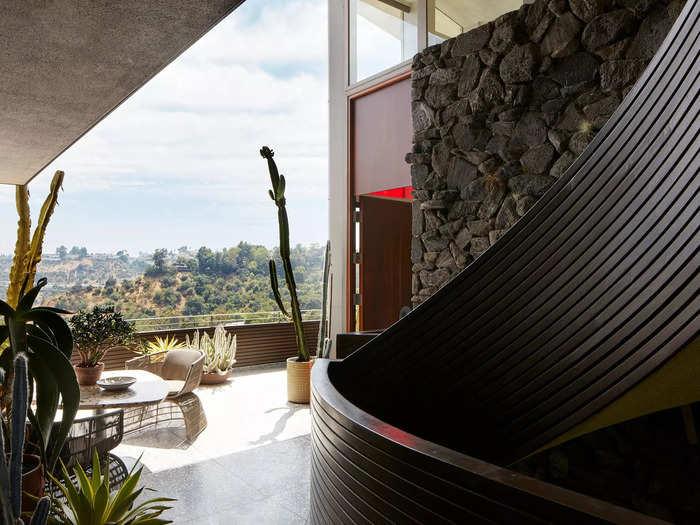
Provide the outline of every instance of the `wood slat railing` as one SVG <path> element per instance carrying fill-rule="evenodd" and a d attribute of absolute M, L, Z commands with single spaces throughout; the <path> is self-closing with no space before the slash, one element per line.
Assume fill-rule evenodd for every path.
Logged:
<path fill-rule="evenodd" d="M 233 326 L 226 328 L 227 332 L 235 334 L 237 338 L 236 367 L 250 366 L 281 362 L 295 355 L 297 351 L 293 325 L 289 323 L 264 323 L 260 324 Z M 109 352 L 104 359 L 106 370 L 112 370 L 123 369 L 125 361 L 138 355 L 128 348 L 120 347 Z M 157 337 L 171 336 L 183 341 L 187 335 L 192 336 L 197 329 L 180 329 L 167 331 L 145 332 L 137 334 L 138 338 L 148 341 L 153 340 Z M 304 331 L 307 343 L 313 355 L 319 327 L 319 321 L 305 321 L 304 326 Z M 75 351 L 71 360 L 73 364 L 77 364 L 79 357 Z M 214 327 L 199 329 L 213 335 Z"/>

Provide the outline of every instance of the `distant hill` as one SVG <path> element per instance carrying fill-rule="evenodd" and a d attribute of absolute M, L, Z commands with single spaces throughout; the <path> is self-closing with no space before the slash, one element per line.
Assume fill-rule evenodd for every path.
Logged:
<path fill-rule="evenodd" d="M 66 255 L 62 258 L 53 254 L 44 255 L 38 269 L 38 276 L 48 278 L 48 283 L 39 298 L 39 302 L 46 301 L 56 295 L 67 292 L 72 289 L 99 286 L 103 285 L 110 277 L 119 280 L 136 278 L 143 273 L 150 263 L 149 257 L 129 257 L 125 255 L 119 256 L 111 254 Z M 5 298 L 12 261 L 12 256 L 0 254 L 0 297 Z"/>
<path fill-rule="evenodd" d="M 270 290 L 268 264 L 271 255 L 277 259 L 278 270 L 282 268 L 277 249 L 271 252 L 264 247 L 243 242 L 232 248 L 216 251 L 203 247 L 196 252 L 175 254 L 162 250 L 155 250 L 151 265 L 145 264 L 138 276 L 131 271 L 134 265 L 120 265 L 118 261 L 82 262 L 83 268 L 78 272 L 79 265 L 65 264 L 56 267 L 44 261 L 39 275 L 51 278 L 48 269 L 69 287 L 56 294 L 47 294 L 42 303 L 73 311 L 103 304 L 113 304 L 129 318 L 209 314 L 239 312 L 276 311 L 277 307 Z M 292 249 L 292 259 L 300 302 L 302 309 L 317 309 L 321 306 L 323 248 L 317 245 L 305 246 L 298 245 Z M 283 275 L 279 275 L 280 287 L 287 298 Z M 95 269 L 103 280 L 92 279 L 91 268 Z M 71 276 L 82 280 L 75 282 L 70 281 Z"/>

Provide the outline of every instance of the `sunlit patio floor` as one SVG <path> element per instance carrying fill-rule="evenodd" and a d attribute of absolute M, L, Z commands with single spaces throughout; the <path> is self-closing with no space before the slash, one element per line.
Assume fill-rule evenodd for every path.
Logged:
<path fill-rule="evenodd" d="M 302 524 L 308 521 L 309 508 L 310 446 L 310 415 L 308 405 L 297 405 L 286 402 L 286 373 L 282 365 L 238 371 L 225 384 L 217 386 L 202 386 L 195 391 L 202 403 L 208 422 L 207 428 L 191 443 L 187 441 L 183 422 L 172 423 L 169 427 L 153 429 L 127 438 L 113 451 L 130 466 L 142 454 L 144 485 L 158 490 L 159 495 L 177 498 L 174 508 L 165 515 L 177 524 Z"/>

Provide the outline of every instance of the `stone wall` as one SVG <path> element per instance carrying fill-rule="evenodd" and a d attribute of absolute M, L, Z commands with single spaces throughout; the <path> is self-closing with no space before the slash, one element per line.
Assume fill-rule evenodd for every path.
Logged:
<path fill-rule="evenodd" d="M 414 187 L 412 260 L 413 264 L 413 304 L 419 304 L 495 242 L 511 227 L 573 162 L 615 110 L 645 68 L 681 10 L 682 0 L 538 0 L 483 26 L 425 50 L 414 58 L 412 78 L 413 151 L 407 155 Z"/>
<path fill-rule="evenodd" d="M 511 466 L 515 470 L 533 477 L 674 523 L 683 524 L 700 524 L 700 449 L 693 438 L 694 444 L 690 443 L 680 407 L 635 419 L 585 435 L 551 449 L 541 452 Z M 700 421 L 700 404 L 696 403 L 692 408 L 695 421 Z"/>

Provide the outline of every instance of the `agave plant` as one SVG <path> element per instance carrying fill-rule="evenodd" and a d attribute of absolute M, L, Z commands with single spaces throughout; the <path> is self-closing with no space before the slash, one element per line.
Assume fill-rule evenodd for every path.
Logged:
<path fill-rule="evenodd" d="M 185 348 L 185 344 L 174 337 L 168 336 L 162 338 L 156 335 L 155 341 L 142 342 L 139 349 L 135 350 L 142 355 L 147 355 L 164 352 L 172 350 Z"/>
<path fill-rule="evenodd" d="M 53 501 L 50 524 L 61 525 L 156 525 L 172 523 L 172 521 L 160 518 L 161 514 L 172 507 L 165 504 L 176 500 L 163 497 L 152 498 L 134 507 L 136 500 L 143 491 L 143 487 L 137 489 L 143 466 L 134 472 L 135 464 L 121 488 L 114 495 L 110 493 L 109 468 L 103 474 L 97 451 L 94 451 L 92 470 L 90 478 L 79 464 L 73 469 L 78 483 L 73 484 L 65 466 L 61 464 L 63 477 L 66 481 L 65 485 L 52 476 L 50 477 L 64 495 L 66 503 L 57 500 Z"/>
<path fill-rule="evenodd" d="M 25 522 L 20 518 L 22 502 L 22 465 L 26 415 L 28 406 L 28 393 L 27 360 L 23 354 L 18 354 L 13 363 L 14 379 L 12 386 L 14 403 L 14 408 L 12 412 L 10 449 L 7 455 L 10 461 L 6 463 L 4 425 L 0 425 L 0 488 L 0 525 L 20 525 Z M 50 505 L 49 497 L 43 497 L 38 502 L 29 525 L 44 525 L 47 521 Z"/>
<path fill-rule="evenodd" d="M 73 340 L 69 327 L 61 316 L 65 311 L 48 307 L 32 307 L 41 289 L 48 283 L 44 277 L 36 286 L 24 294 L 22 289 L 16 310 L 5 302 L 0 300 L 0 314 L 4 319 L 4 325 L 0 326 L 0 345 L 9 340 L 9 346 L 0 353 L 0 367 L 5 371 L 3 406 L 8 412 L 13 405 L 14 392 L 10 387 L 14 379 L 16 357 L 26 356 L 29 371 L 30 387 L 26 413 L 37 432 L 42 458 L 48 472 L 54 468 L 79 406 L 80 393 L 74 370 L 69 361 L 73 346 Z M 54 429 L 54 422 L 60 398 L 62 402 L 62 418 L 60 424 Z M 36 393 L 36 409 L 32 408 L 34 390 Z"/>
<path fill-rule="evenodd" d="M 204 353 L 205 357 L 204 368 L 203 366 L 204 373 L 211 373 L 224 374 L 231 370 L 236 361 L 235 358 L 237 342 L 235 335 L 227 334 L 225 329 L 221 324 L 215 328 L 213 339 L 205 331 L 201 336 L 199 331 L 194 332 L 191 342 L 188 335 L 186 338 L 186 346 L 190 348 L 199 350 Z"/>

